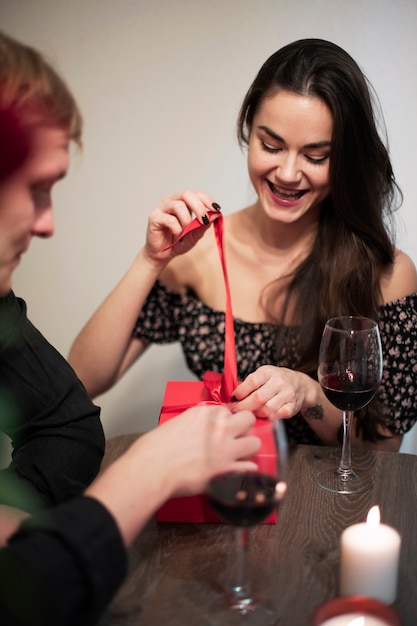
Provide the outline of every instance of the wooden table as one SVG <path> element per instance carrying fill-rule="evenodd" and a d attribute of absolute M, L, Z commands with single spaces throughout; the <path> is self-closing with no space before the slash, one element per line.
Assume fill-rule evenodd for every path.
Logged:
<path fill-rule="evenodd" d="M 351 524 L 365 521 L 369 509 L 377 503 L 380 507 L 382 521 L 396 528 L 402 536 L 398 596 L 394 606 L 400 614 L 403 626 L 417 626 L 417 456 L 398 453 L 355 450 L 353 454 L 354 467 L 372 472 L 375 482 L 372 491 L 364 494 L 340 495 L 327 492 L 316 485 L 314 477 L 327 464 L 338 465 L 339 449 L 311 446 L 298 446 L 292 454 L 287 494 L 280 509 L 277 524 L 272 526 L 260 525 L 251 529 L 250 568 L 254 589 L 262 591 L 270 600 L 276 612 L 276 626 L 308 626 L 315 606 L 337 595 L 340 558 L 339 541 L 342 530 Z M 123 586 L 101 622 L 101 626 L 199 626 L 207 623 L 204 614 L 211 601 L 234 581 L 235 555 L 234 528 L 218 524 L 168 524 L 151 521 L 129 551 L 130 572 Z M 134 435 L 117 438 L 110 442 L 106 457 L 106 463 L 117 457 L 133 439 Z"/>

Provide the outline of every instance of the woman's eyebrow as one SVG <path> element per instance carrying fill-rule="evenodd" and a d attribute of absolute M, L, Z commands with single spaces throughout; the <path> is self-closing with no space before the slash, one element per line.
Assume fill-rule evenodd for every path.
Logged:
<path fill-rule="evenodd" d="M 324 140 L 322 141 L 314 142 L 306 144 L 302 147 L 305 149 L 318 149 L 332 146 L 331 145 L 331 141 Z M 286 143 L 284 139 L 279 135 L 273 131 L 268 127 L 263 125 L 259 125 L 258 129 L 262 130 L 266 133 L 272 138 L 282 143 Z"/>

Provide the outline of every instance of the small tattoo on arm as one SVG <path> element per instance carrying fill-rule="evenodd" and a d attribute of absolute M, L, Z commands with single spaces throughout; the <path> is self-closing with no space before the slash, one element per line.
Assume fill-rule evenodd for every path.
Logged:
<path fill-rule="evenodd" d="M 320 405 L 316 405 L 314 406 L 309 408 L 303 412 L 303 416 L 307 419 L 314 420 L 322 420 L 323 418 L 323 407 Z"/>

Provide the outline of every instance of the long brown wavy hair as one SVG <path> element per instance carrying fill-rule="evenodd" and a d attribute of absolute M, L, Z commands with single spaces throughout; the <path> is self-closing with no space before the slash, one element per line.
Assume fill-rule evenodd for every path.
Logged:
<path fill-rule="evenodd" d="M 326 320 L 338 315 L 360 315 L 378 319 L 382 298 L 380 286 L 381 274 L 394 262 L 394 243 L 393 212 L 402 202 L 401 192 L 395 181 L 386 143 L 386 134 L 382 114 L 372 87 L 357 64 L 347 52 L 333 43 L 318 39 L 305 39 L 291 43 L 271 55 L 262 66 L 243 101 L 237 123 L 238 140 L 242 147 L 247 147 L 254 117 L 260 105 L 265 98 L 283 90 L 304 96 L 318 97 L 328 106 L 333 118 L 333 130 L 329 168 L 331 194 L 323 204 L 317 236 L 310 253 L 287 280 L 278 280 L 268 287 L 266 302 L 267 311 L 273 314 L 275 301 L 279 293 L 285 292 L 285 306 L 277 323 L 282 324 L 290 302 L 295 303 L 294 320 L 301 329 L 301 356 L 297 369 L 312 375 L 316 372 L 320 340 Z M 357 427 L 364 439 L 375 441 L 380 437 L 377 433 L 377 423 L 384 423 L 381 404 L 376 400 L 357 414 Z M 280 337 L 278 332 L 277 343 L 277 355 L 280 350 Z M 379 133 L 384 133 L 384 142 Z"/>

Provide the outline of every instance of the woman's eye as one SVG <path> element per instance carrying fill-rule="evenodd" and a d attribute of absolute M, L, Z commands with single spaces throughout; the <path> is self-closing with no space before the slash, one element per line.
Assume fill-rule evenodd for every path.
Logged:
<path fill-rule="evenodd" d="M 329 155 L 328 155 L 321 157 L 314 157 L 307 155 L 306 156 L 307 161 L 316 165 L 321 165 L 325 163 L 329 159 Z"/>
<path fill-rule="evenodd" d="M 267 152 L 272 153 L 276 153 L 280 151 L 280 148 L 278 148 L 266 143 L 265 141 L 261 140 L 260 144 L 262 149 Z"/>

